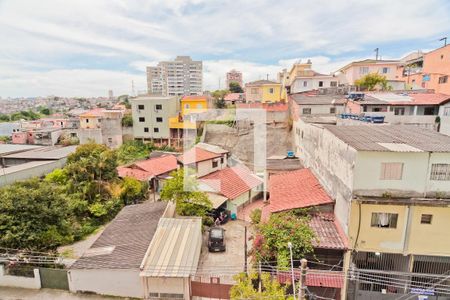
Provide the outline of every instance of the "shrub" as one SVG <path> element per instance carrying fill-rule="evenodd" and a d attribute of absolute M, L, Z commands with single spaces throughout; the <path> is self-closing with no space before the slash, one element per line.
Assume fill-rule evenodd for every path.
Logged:
<path fill-rule="evenodd" d="M 250 218 L 253 224 L 259 224 L 261 220 L 262 210 L 258 208 L 253 210 L 250 215 Z"/>

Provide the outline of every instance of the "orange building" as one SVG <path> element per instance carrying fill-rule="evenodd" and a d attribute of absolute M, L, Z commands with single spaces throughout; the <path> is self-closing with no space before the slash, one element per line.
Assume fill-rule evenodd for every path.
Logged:
<path fill-rule="evenodd" d="M 449 79 L 450 73 L 450 45 L 448 45 L 424 54 L 420 57 L 409 60 L 399 68 L 399 71 L 402 75 L 402 79 L 406 82 L 408 87 L 412 89 L 418 88 L 433 89 L 437 93 L 450 94 L 450 83 Z"/>

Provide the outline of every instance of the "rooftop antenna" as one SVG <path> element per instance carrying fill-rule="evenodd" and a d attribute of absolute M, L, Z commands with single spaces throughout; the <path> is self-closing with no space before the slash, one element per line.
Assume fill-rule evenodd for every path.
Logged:
<path fill-rule="evenodd" d="M 444 48 L 447 44 L 447 37 L 444 37 L 439 40 L 440 41 L 444 41 Z"/>
<path fill-rule="evenodd" d="M 269 80 L 269 74 L 266 74 L 266 79 Z"/>
<path fill-rule="evenodd" d="M 379 54 L 379 48 L 378 47 L 374 49 L 374 50 L 376 54 L 376 60 L 378 60 Z"/>
<path fill-rule="evenodd" d="M 132 96 L 135 96 L 135 89 L 134 85 L 134 81 L 133 79 L 131 83 L 132 87 Z"/>

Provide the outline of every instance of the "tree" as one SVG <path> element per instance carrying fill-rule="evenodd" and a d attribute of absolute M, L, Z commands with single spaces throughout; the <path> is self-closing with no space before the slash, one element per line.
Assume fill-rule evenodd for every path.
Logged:
<path fill-rule="evenodd" d="M 240 83 L 234 82 L 230 82 L 229 87 L 230 92 L 233 93 L 242 93 L 244 92 L 242 88 L 239 84 Z"/>
<path fill-rule="evenodd" d="M 309 225 L 309 217 L 303 212 L 297 213 L 293 212 L 272 214 L 268 222 L 259 224 L 257 228 L 257 234 L 254 241 L 253 253 L 256 260 L 259 261 L 263 260 L 268 261 L 277 261 L 278 266 L 284 267 L 289 264 L 289 250 L 287 246 L 288 242 L 292 242 L 292 248 L 294 257 L 301 258 L 307 254 L 313 252 L 313 242 L 315 238 L 314 233 Z"/>
<path fill-rule="evenodd" d="M 355 85 L 359 87 L 359 88 L 366 89 L 370 91 L 374 90 L 377 86 L 382 88 L 380 89 L 384 90 L 388 90 L 388 85 L 386 77 L 377 73 L 370 73 L 355 81 Z"/>
<path fill-rule="evenodd" d="M 44 115 L 48 115 L 47 116 L 51 114 L 51 110 L 47 107 L 41 107 L 39 110 L 40 113 Z"/>
<path fill-rule="evenodd" d="M 133 119 L 131 114 L 126 114 L 122 119 L 122 126 L 125 127 L 132 127 L 133 125 Z"/>
<path fill-rule="evenodd" d="M 256 289 L 254 284 L 258 279 L 258 273 L 251 273 L 248 277 L 246 273 L 241 273 L 234 276 L 236 283 L 230 290 L 230 299 L 235 300 L 241 299 L 264 300 L 270 299 L 273 300 L 283 300 L 287 299 L 292 300 L 296 300 L 291 296 L 287 296 L 287 288 L 281 285 L 278 281 L 271 278 L 270 274 L 263 272 L 261 275 L 261 293 Z"/>
<path fill-rule="evenodd" d="M 148 187 L 147 185 L 133 178 L 129 177 L 125 177 L 123 180 L 121 194 L 120 192 L 120 197 L 124 204 L 125 205 L 138 203 L 138 201 L 142 200 L 146 194 Z"/>
<path fill-rule="evenodd" d="M 10 248 L 27 249 L 40 251 L 54 249 L 60 245 L 68 243 L 73 241 L 72 229 L 70 223 L 70 211 L 66 201 L 64 192 L 57 186 L 45 181 L 41 181 L 37 178 L 33 178 L 28 180 L 15 183 L 0 189 L 0 246 Z"/>
<path fill-rule="evenodd" d="M 116 151 L 119 164 L 127 164 L 135 161 L 140 159 L 144 159 L 149 157 L 150 153 L 154 147 L 152 143 L 146 144 L 141 141 L 134 140 L 132 141 L 128 141 L 122 144 Z"/>
<path fill-rule="evenodd" d="M 216 108 L 221 109 L 219 108 L 224 108 L 226 105 L 224 98 L 227 93 L 228 95 L 228 91 L 226 90 L 217 90 L 213 92 L 212 91 L 212 96 L 214 99 L 214 103 Z"/>
<path fill-rule="evenodd" d="M 212 209 L 212 204 L 205 192 L 198 191 L 198 184 L 194 177 L 189 174 L 186 174 L 186 179 L 183 169 L 180 169 L 171 173 L 172 178 L 166 181 L 160 195 L 162 200 L 167 201 L 173 201 L 176 205 L 176 213 L 183 216 L 199 216 L 205 218 L 208 211 Z"/>

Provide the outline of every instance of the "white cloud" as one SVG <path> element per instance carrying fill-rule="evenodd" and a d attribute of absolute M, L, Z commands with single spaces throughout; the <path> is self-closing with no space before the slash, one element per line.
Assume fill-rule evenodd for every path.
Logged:
<path fill-rule="evenodd" d="M 372 57 L 372 48 L 380 47 L 383 57 L 398 57 L 407 51 L 409 41 L 424 41 L 424 48 L 438 47 L 437 37 L 450 30 L 449 5 L 446 0 L 367 0 L 363 1 L 355 0 L 280 0 L 275 3 L 269 0 L 151 0 L 147 1 L 131 0 L 43 0 L 39 1 L 3 0 L 0 4 L 0 34 L 2 41 L 0 52 L 0 62 L 15 62 L 14 70 L 19 70 L 14 88 L 2 86 L 0 96 L 30 95 L 38 91 L 42 94 L 48 94 L 56 88 L 43 86 L 38 89 L 25 84 L 29 74 L 49 76 L 62 70 L 82 72 L 101 75 L 100 87 L 89 85 L 80 87 L 91 89 L 78 92 L 91 94 L 112 88 L 118 83 L 121 90 L 123 85 L 117 78 L 136 78 L 145 83 L 145 66 L 159 60 L 173 58 L 177 55 L 190 55 L 195 59 L 204 61 L 205 71 L 204 78 L 205 88 L 217 88 L 220 76 L 224 82 L 225 72 L 232 68 L 242 69 L 246 80 L 269 77 L 274 78 L 279 70 L 290 65 L 296 57 L 312 58 L 315 70 L 327 74 L 356 57 L 361 58 L 363 52 Z M 74 86 L 67 82 L 59 82 L 63 85 L 58 89 L 63 95 L 73 93 Z M 389 48 L 393 53 L 383 51 L 383 46 L 390 42 Z M 3 75 L 2 82 L 10 77 Z"/>

